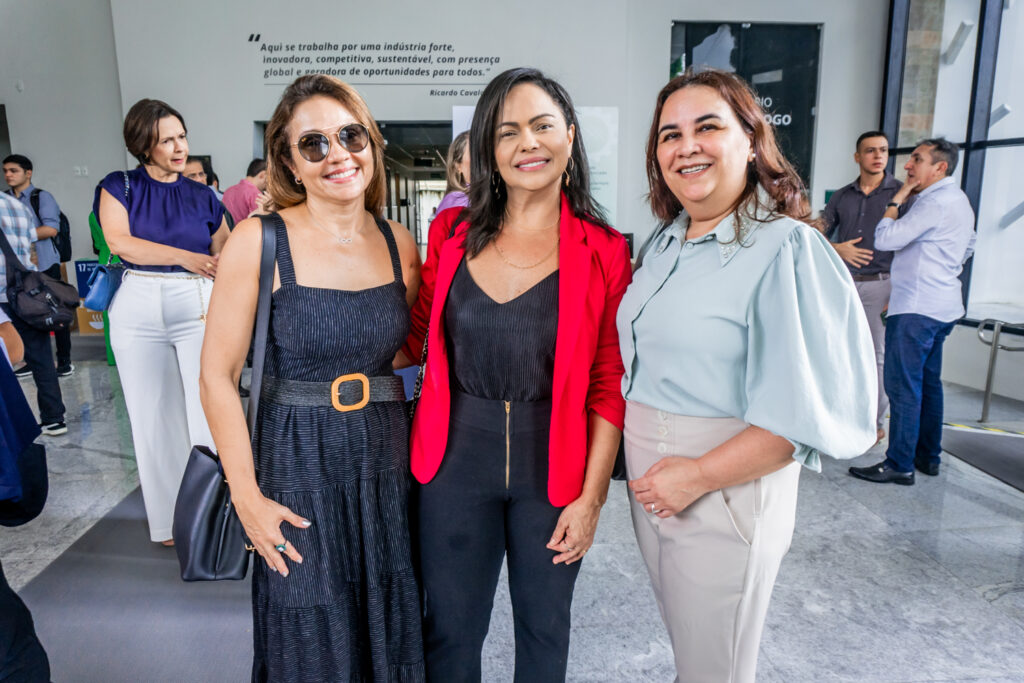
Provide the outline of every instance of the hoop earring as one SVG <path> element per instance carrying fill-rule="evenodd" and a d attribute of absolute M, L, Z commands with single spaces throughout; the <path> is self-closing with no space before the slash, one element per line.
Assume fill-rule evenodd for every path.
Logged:
<path fill-rule="evenodd" d="M 302 183 L 302 179 L 297 176 L 294 177 L 294 181 L 297 185 L 301 185 Z"/>
<path fill-rule="evenodd" d="M 491 178 L 491 185 L 493 193 L 496 197 L 500 197 L 501 177 L 499 172 L 493 170 Z"/>
<path fill-rule="evenodd" d="M 572 173 L 574 169 L 574 161 L 570 153 L 566 170 L 565 172 L 564 183 L 564 187 L 568 188 L 570 184 L 571 178 Z"/>

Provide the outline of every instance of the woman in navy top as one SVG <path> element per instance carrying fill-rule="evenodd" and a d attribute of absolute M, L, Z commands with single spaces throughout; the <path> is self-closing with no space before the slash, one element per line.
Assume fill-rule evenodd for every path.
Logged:
<path fill-rule="evenodd" d="M 190 447 L 213 444 L 198 396 L 199 362 L 209 298 L 220 251 L 229 234 L 221 204 L 207 187 L 182 176 L 188 153 L 185 124 L 180 114 L 164 102 L 144 99 L 132 106 L 124 122 L 126 148 L 141 162 L 139 167 L 129 172 L 115 171 L 106 176 L 97 188 L 94 207 L 112 254 L 119 256 L 127 267 L 125 278 L 109 309 L 111 346 L 117 361 L 133 435 L 133 441 L 152 540 L 172 546 L 171 530 L 174 505 Z"/>

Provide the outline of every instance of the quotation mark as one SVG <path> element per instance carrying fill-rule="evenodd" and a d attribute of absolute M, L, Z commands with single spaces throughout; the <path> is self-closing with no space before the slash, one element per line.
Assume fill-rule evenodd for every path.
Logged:
<path fill-rule="evenodd" d="M 248 40 L 248 42 L 260 42 L 261 34 L 257 33 L 255 34 L 250 34 Z"/>

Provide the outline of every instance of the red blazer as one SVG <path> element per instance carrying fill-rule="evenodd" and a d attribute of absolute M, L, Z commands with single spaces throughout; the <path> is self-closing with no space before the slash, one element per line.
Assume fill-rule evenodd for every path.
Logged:
<path fill-rule="evenodd" d="M 619 350 L 615 319 L 619 302 L 632 277 L 627 243 L 621 235 L 573 216 L 564 195 L 561 202 L 559 261 L 559 309 L 555 354 L 550 437 L 548 493 L 551 504 L 562 507 L 579 497 L 582 491 L 588 452 L 589 412 L 595 412 L 621 430 L 625 408 L 620 386 L 624 372 Z M 429 350 L 420 399 L 416 409 L 411 436 L 411 469 L 418 482 L 427 483 L 436 475 L 445 454 L 449 428 L 451 398 L 449 382 L 450 372 L 444 330 L 444 307 L 452 280 L 464 255 L 463 241 L 466 225 L 460 225 L 452 238 L 447 238 L 461 207 L 454 207 L 439 214 L 430 228 L 427 260 L 423 268 L 423 282 L 412 315 L 412 331 L 403 350 L 412 361 L 420 359 L 426 323 L 429 317 Z"/>

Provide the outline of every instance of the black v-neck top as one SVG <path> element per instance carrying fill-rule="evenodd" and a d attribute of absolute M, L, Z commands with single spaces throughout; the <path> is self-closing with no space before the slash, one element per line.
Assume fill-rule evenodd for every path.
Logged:
<path fill-rule="evenodd" d="M 477 285 L 463 260 L 458 267 L 447 298 L 445 313 L 445 322 L 450 362 L 455 386 L 461 391 L 480 398 L 511 401 L 535 401 L 552 399 L 555 347 L 557 334 L 559 274 L 557 270 L 517 297 L 503 304 L 497 303 Z"/>

